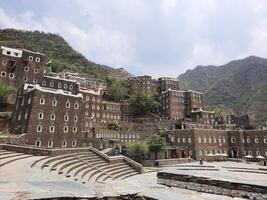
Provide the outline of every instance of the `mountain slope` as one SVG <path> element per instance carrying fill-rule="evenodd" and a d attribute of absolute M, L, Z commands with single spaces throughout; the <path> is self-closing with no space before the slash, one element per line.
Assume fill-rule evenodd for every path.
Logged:
<path fill-rule="evenodd" d="M 102 78 L 106 78 L 107 76 L 114 77 L 113 74 L 117 75 L 116 73 L 116 69 L 103 65 L 97 64 L 88 60 L 81 54 L 76 51 L 60 36 L 55 34 L 47 33 L 36 31 L 26 31 L 11 29 L 4 29 L 0 31 L 0 46 L 4 46 L 16 48 L 23 48 L 34 51 L 38 51 L 46 54 L 46 61 L 52 61 L 49 65 L 55 71 L 59 71 L 63 69 L 69 69 L 74 71 L 83 72 L 96 75 L 96 77 Z M 118 75 L 117 78 L 125 78 Z"/>
<path fill-rule="evenodd" d="M 237 112 L 243 112 L 248 113 L 254 123 L 260 124 L 264 124 L 267 120 L 267 59 L 259 58 L 260 57 L 251 56 L 244 59 L 236 60 L 221 66 L 198 66 L 192 70 L 188 70 L 186 73 L 182 74 L 178 77 L 180 81 L 182 89 L 191 89 L 198 90 L 204 93 L 204 99 L 208 105 L 224 105 L 232 109 Z"/>

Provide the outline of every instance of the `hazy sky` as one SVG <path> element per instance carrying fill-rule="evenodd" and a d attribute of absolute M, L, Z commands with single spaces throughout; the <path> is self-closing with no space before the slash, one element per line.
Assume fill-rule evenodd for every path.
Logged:
<path fill-rule="evenodd" d="M 188 69 L 193 68 L 197 65 L 223 64 L 231 60 L 252 55 L 267 57 L 267 1 L 261 0 L 163 0 L 0 0 L 0 28 L 15 28 L 29 30 L 41 30 L 47 32 L 57 33 L 64 37 L 72 47 L 86 56 L 89 60 L 114 67 L 123 67 L 135 75 L 150 74 L 156 77 L 163 76 L 169 76 L 176 77 Z"/>

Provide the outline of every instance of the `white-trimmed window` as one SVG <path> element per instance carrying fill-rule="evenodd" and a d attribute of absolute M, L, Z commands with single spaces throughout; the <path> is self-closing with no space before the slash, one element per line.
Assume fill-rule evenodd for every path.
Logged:
<path fill-rule="evenodd" d="M 259 143 L 259 139 L 257 138 L 255 138 L 255 143 L 258 144 Z"/>
<path fill-rule="evenodd" d="M 25 82 L 28 81 L 28 77 L 26 76 L 24 76 L 24 80 Z"/>
<path fill-rule="evenodd" d="M 51 148 L 53 147 L 53 141 L 49 140 L 51 141 L 48 141 L 48 147 Z"/>
<path fill-rule="evenodd" d="M 40 98 L 40 104 L 43 105 L 45 104 L 45 99 L 44 98 Z"/>
<path fill-rule="evenodd" d="M 3 62 L 2 60 L 2 64 L 5 66 L 7 63 L 8 62 L 4 60 Z"/>
<path fill-rule="evenodd" d="M 33 61 L 33 56 L 29 56 L 29 61 Z"/>
<path fill-rule="evenodd" d="M 37 147 L 41 147 L 41 140 L 36 140 L 35 143 L 36 148 Z"/>
<path fill-rule="evenodd" d="M 10 73 L 9 76 L 9 78 L 14 78 L 14 73 Z"/>
<path fill-rule="evenodd" d="M 251 143 L 251 139 L 249 138 L 247 138 L 247 143 Z"/>
<path fill-rule="evenodd" d="M 40 58 L 38 57 L 36 57 L 35 61 L 38 62 L 40 62 Z"/>
<path fill-rule="evenodd" d="M 231 139 L 231 143 L 236 143 L 236 138 L 232 137 Z"/>
<path fill-rule="evenodd" d="M 76 147 L 77 143 L 76 139 L 72 141 L 72 147 Z"/>
<path fill-rule="evenodd" d="M 25 67 L 24 70 L 26 72 L 30 71 L 29 70 L 29 67 Z"/>
<path fill-rule="evenodd" d="M 79 108 L 79 104 L 77 103 L 74 104 L 74 109 L 78 109 Z"/>
<path fill-rule="evenodd" d="M 34 73 L 38 73 L 38 69 L 34 69 Z"/>
<path fill-rule="evenodd" d="M 65 140 L 63 140 L 62 145 L 62 147 L 66 147 L 67 145 L 67 141 Z"/>
<path fill-rule="evenodd" d="M 191 143 L 191 138 L 188 138 L 188 143 Z"/>
<path fill-rule="evenodd" d="M 44 115 L 44 114 L 40 112 L 39 114 L 38 112 L 38 119 L 43 119 Z"/>
<path fill-rule="evenodd" d="M 55 99 L 53 99 L 52 104 L 52 106 L 57 106 L 57 100 Z"/>
<path fill-rule="evenodd" d="M 51 120 L 55 120 L 56 116 L 55 114 L 51 114 Z"/>
<path fill-rule="evenodd" d="M 248 151 L 248 155 L 252 155 L 252 151 Z"/>
<path fill-rule="evenodd" d="M 45 86 L 46 86 L 46 81 L 42 81 L 42 85 Z"/>
<path fill-rule="evenodd" d="M 256 151 L 256 155 L 259 156 L 260 155 L 260 151 Z"/>
<path fill-rule="evenodd" d="M 37 127 L 37 132 L 42 132 L 42 127 L 43 126 L 39 125 Z"/>
<path fill-rule="evenodd" d="M 50 126 L 49 132 L 50 131 L 52 134 L 55 130 L 55 126 Z"/>
<path fill-rule="evenodd" d="M 183 138 L 183 143 L 187 142 L 186 141 L 186 138 Z"/>
<path fill-rule="evenodd" d="M 33 83 L 36 83 L 34 84 L 38 83 L 38 79 L 36 78 L 34 78 L 33 81 Z"/>
<path fill-rule="evenodd" d="M 6 77 L 6 72 L 4 71 L 1 72 L 1 77 Z"/>
<path fill-rule="evenodd" d="M 95 97 L 92 97 L 92 101 L 95 102 Z"/>
<path fill-rule="evenodd" d="M 68 100 L 66 103 L 66 108 L 70 108 L 70 102 Z"/>
<path fill-rule="evenodd" d="M 77 122 L 78 120 L 78 116 L 74 116 L 74 122 Z"/>
<path fill-rule="evenodd" d="M 60 83 L 58 83 L 58 88 L 61 88 L 62 86 L 62 84 Z"/>
<path fill-rule="evenodd" d="M 68 126 L 64 126 L 63 129 L 63 130 L 66 134 L 68 131 Z"/>
<path fill-rule="evenodd" d="M 266 145 L 267 141 L 267 138 L 264 138 L 264 142 Z"/>
<path fill-rule="evenodd" d="M 64 84 L 64 89 L 67 89 L 68 87 L 68 85 L 66 84 Z"/>
<path fill-rule="evenodd" d="M 65 114 L 64 119 L 64 121 L 67 121 L 65 122 L 69 121 L 69 116 L 66 114 Z"/>
<path fill-rule="evenodd" d="M 75 126 L 73 126 L 73 131 L 72 129 L 73 133 L 75 133 L 77 132 L 77 127 Z"/>
<path fill-rule="evenodd" d="M 54 82 L 51 82 L 49 83 L 50 87 L 54 87 Z"/>
<path fill-rule="evenodd" d="M 69 89 L 72 90 L 73 89 L 73 85 L 71 85 L 73 84 L 69 85 Z"/>

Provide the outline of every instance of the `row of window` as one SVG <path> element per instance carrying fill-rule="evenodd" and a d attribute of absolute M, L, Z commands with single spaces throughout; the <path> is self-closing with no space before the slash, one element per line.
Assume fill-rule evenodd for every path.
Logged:
<path fill-rule="evenodd" d="M 40 98 L 40 101 L 39 101 L 41 105 L 45 105 L 46 100 L 44 99 L 46 98 Z M 52 106 L 57 106 L 57 101 L 55 98 L 52 102 Z M 68 100 L 66 103 L 66 108 L 70 108 L 71 106 L 71 104 Z M 79 103 L 75 103 L 74 105 L 74 109 L 79 109 Z"/>
<path fill-rule="evenodd" d="M 24 70 L 26 72 L 30 71 L 29 70 L 29 67 L 25 67 Z M 40 71 L 38 69 L 34 69 L 34 73 L 38 73 Z"/>
<path fill-rule="evenodd" d="M 36 148 L 37 147 L 41 147 L 42 145 L 41 140 L 36 140 L 35 143 Z M 49 139 L 47 147 L 48 146 L 50 148 L 52 148 L 54 143 L 51 139 L 50 141 Z M 77 145 L 77 141 L 75 138 L 72 142 L 72 147 L 76 147 Z M 62 147 L 67 147 L 67 142 L 65 139 L 62 143 Z"/>
<path fill-rule="evenodd" d="M 7 76 L 7 72 L 3 71 L 1 73 L 1 77 L 6 77 Z M 15 77 L 14 73 L 9 73 L 8 76 L 10 78 L 14 78 Z"/>
<path fill-rule="evenodd" d="M 35 60 L 36 62 L 40 62 L 42 60 L 38 57 L 36 57 Z M 29 61 L 34 61 L 34 60 L 33 56 L 29 56 Z"/>
<path fill-rule="evenodd" d="M 38 119 L 44 119 L 44 113 L 40 112 L 39 114 L 38 112 Z M 64 121 L 67 121 L 65 122 L 69 121 L 69 115 L 65 114 L 64 117 Z M 55 114 L 51 114 L 50 117 L 51 120 L 55 120 L 56 119 L 56 115 Z M 78 116 L 76 115 L 72 118 L 75 119 L 72 121 L 77 122 L 78 122 Z"/>
<path fill-rule="evenodd" d="M 222 149 L 221 150 L 217 150 L 211 151 L 213 150 L 207 151 L 208 150 L 201 151 L 200 149 L 199 153 L 199 156 L 208 155 L 208 154 L 212 155 L 217 154 L 226 154 L 226 151 Z"/>
<path fill-rule="evenodd" d="M 37 128 L 37 132 L 40 133 L 41 133 L 43 128 L 42 125 L 38 125 Z M 55 131 L 55 126 L 50 126 L 49 128 L 49 132 L 52 133 Z M 64 126 L 63 128 L 63 132 L 66 133 L 68 133 L 69 130 L 67 129 L 69 129 L 68 126 Z M 75 133 L 77 133 L 78 128 L 75 126 L 72 127 L 72 132 Z"/>
<path fill-rule="evenodd" d="M 100 102 L 100 98 L 98 98 L 100 97 L 96 98 L 93 96 L 91 100 L 94 102 L 97 101 L 99 103 Z M 90 100 L 90 96 L 86 96 L 86 101 L 89 101 Z"/>
<path fill-rule="evenodd" d="M 249 150 L 249 151 L 244 150 L 244 156 L 247 155 L 251 155 L 252 156 L 253 155 L 252 151 Z M 256 152 L 256 156 L 260 156 L 260 154 L 261 156 L 260 151 L 257 150 Z M 267 156 L 267 151 L 265 151 L 265 156 Z"/>
<path fill-rule="evenodd" d="M 140 137 L 138 133 L 137 134 L 129 133 L 130 134 L 124 133 L 96 133 L 96 138 L 120 138 L 125 139 L 123 138 L 128 139 L 126 138 L 132 139 L 130 138 L 136 139 L 134 138 L 138 139 L 140 138 Z"/>
<path fill-rule="evenodd" d="M 66 84 L 63 84 L 63 88 L 66 89 L 70 88 L 68 89 L 73 90 L 73 84 L 67 85 L 69 84 L 64 83 Z M 62 88 L 62 84 L 60 81 L 57 85 L 57 88 Z M 51 81 L 49 84 L 50 87 L 54 87 L 54 82 Z M 47 84 L 47 82 L 46 81 L 42 81 L 42 86 L 46 86 Z"/>
<path fill-rule="evenodd" d="M 231 143 L 236 143 L 236 138 L 234 137 L 231 138 Z M 256 144 L 260 143 L 260 142 L 259 138 L 255 138 L 254 141 Z M 252 141 L 250 138 L 246 138 L 246 142 L 249 143 L 253 142 Z M 267 145 L 267 138 L 264 138 L 264 143 L 266 143 Z M 245 140 L 243 140 L 243 143 L 245 143 Z"/>

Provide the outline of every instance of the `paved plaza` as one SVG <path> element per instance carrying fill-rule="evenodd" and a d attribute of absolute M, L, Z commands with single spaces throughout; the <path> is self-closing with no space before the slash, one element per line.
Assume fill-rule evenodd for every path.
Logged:
<path fill-rule="evenodd" d="M 254 163 L 253 164 L 229 162 L 205 163 L 200 167 L 197 162 L 177 165 L 172 167 L 156 168 L 145 168 L 145 173 L 133 176 L 124 180 L 115 180 L 104 183 L 89 183 L 83 184 L 77 181 L 67 179 L 41 169 L 29 167 L 31 164 L 43 156 L 31 156 L 24 159 L 4 165 L 0 167 L 0 199 L 29 199 L 48 198 L 64 196 L 65 197 L 81 197 L 88 198 L 93 197 L 116 196 L 132 194 L 136 194 L 157 199 L 167 200 L 178 199 L 231 199 L 239 199 L 226 196 L 211 194 L 178 188 L 164 186 L 164 185 L 157 184 L 157 171 L 161 171 L 205 177 L 236 182 L 247 183 L 267 186 L 267 167 L 263 167 Z"/>

